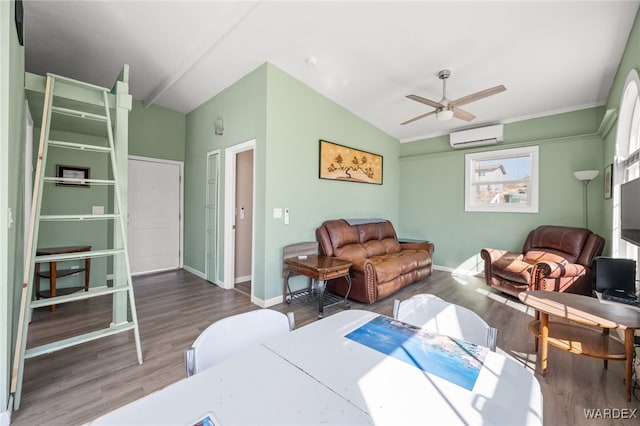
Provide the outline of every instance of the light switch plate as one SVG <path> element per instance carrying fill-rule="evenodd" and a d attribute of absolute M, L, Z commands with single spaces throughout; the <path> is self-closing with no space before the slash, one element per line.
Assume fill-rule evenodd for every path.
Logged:
<path fill-rule="evenodd" d="M 273 218 L 276 219 L 282 218 L 282 209 L 280 208 L 274 208 L 273 211 Z"/>

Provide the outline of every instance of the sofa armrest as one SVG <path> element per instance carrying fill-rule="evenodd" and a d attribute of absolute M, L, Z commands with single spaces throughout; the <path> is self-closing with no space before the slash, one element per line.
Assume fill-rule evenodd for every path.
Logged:
<path fill-rule="evenodd" d="M 539 262 L 533 266 L 531 275 L 532 281 L 531 285 L 533 290 L 546 290 L 555 291 L 555 285 L 549 287 L 553 281 L 549 281 L 547 280 L 568 279 L 573 281 L 587 274 L 587 269 L 583 265 L 570 263 L 565 264 L 554 262 Z"/>
<path fill-rule="evenodd" d="M 400 245 L 402 250 L 426 250 L 432 255 L 435 249 L 434 244 L 426 241 L 422 242 L 401 242 Z"/>
<path fill-rule="evenodd" d="M 522 260 L 522 254 L 520 253 L 511 252 L 504 250 L 489 248 L 483 248 L 480 253 L 484 261 L 491 264 L 495 262 L 500 259 L 507 261 L 518 260 Z"/>

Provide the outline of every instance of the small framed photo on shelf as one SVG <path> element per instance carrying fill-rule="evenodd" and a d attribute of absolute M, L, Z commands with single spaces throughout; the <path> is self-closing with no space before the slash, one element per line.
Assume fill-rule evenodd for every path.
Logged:
<path fill-rule="evenodd" d="M 604 198 L 609 200 L 612 196 L 613 169 L 613 164 L 609 164 L 609 165 L 605 167 L 604 174 Z"/>
<path fill-rule="evenodd" d="M 84 167 L 61 165 L 56 165 L 56 177 L 60 179 L 56 183 L 57 186 L 67 186 L 86 187 L 84 188 L 90 187 L 90 184 L 85 181 L 90 178 L 90 168 Z"/>

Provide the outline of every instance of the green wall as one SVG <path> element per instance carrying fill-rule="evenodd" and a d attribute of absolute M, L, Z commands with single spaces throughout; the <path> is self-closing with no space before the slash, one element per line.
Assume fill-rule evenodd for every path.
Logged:
<path fill-rule="evenodd" d="M 615 118 L 619 113 L 620 102 L 624 91 L 624 85 L 630 70 L 635 69 L 640 73 L 640 11 L 638 12 L 622 58 L 617 70 L 615 78 L 607 100 L 606 108 L 616 113 Z M 611 130 L 606 136 L 605 140 L 604 157 L 604 164 L 610 164 L 615 163 L 614 159 L 617 134 L 617 118 L 613 123 Z M 605 200 L 603 209 L 605 213 L 603 219 L 603 228 L 608 230 L 606 238 L 612 238 L 613 218 L 613 199 Z"/>
<path fill-rule="evenodd" d="M 23 89 L 24 79 L 24 50 L 18 42 L 14 18 L 14 1 L 1 1 L 0 6 L 0 230 L 0 321 L 3 325 L 0 334 L 0 421 L 7 406 L 10 381 L 10 368 L 13 351 L 16 324 L 23 271 L 23 242 L 24 228 L 23 189 L 24 183 L 23 172 L 24 156 L 25 98 Z M 11 210 L 13 223 L 11 227 L 7 228 L 9 208 Z"/>
<path fill-rule="evenodd" d="M 184 161 L 185 155 L 186 120 L 186 115 L 161 107 L 153 105 L 145 108 L 143 102 L 134 100 L 132 110 L 129 115 L 129 155 L 177 161 Z"/>
<path fill-rule="evenodd" d="M 141 101 L 134 101 L 129 117 L 129 154 L 139 156 L 178 161 L 184 161 L 185 131 L 186 115 L 157 106 L 146 108 Z M 113 195 L 107 186 L 95 185 L 89 188 L 70 187 L 47 184 L 43 188 L 42 214 L 64 214 L 81 213 L 90 214 L 92 206 L 105 206 L 105 212 L 113 212 Z M 80 224 L 57 222 L 49 223 L 43 222 L 40 227 L 38 247 L 77 245 L 91 244 L 94 250 L 109 248 L 113 237 L 109 221 L 90 221 Z M 107 156 L 83 151 L 51 149 L 48 153 L 46 176 L 55 176 L 57 164 L 90 168 L 92 178 L 110 179 L 110 169 Z M 91 261 L 91 286 L 102 286 L 106 284 L 106 275 L 112 271 L 111 258 L 96 258 Z M 81 133 L 51 129 L 50 138 L 81 143 L 93 143 L 106 146 L 106 139 Z M 58 288 L 80 285 L 83 281 L 83 274 L 58 279 Z M 40 128 L 34 128 L 34 167 L 38 148 Z M 76 261 L 59 264 L 59 268 L 64 268 L 81 263 Z M 48 280 L 41 280 L 41 288 L 48 288 Z M 31 108 L 40 109 L 42 105 L 31 105 Z M 48 270 L 48 265 L 44 264 L 41 269 Z"/>
<path fill-rule="evenodd" d="M 398 141 L 272 65 L 268 65 L 267 93 L 267 143 L 266 210 L 262 210 L 264 223 L 265 245 L 265 276 L 256 275 L 256 279 L 266 282 L 264 298 L 268 300 L 282 294 L 282 248 L 286 245 L 298 242 L 315 240 L 315 229 L 325 220 L 340 218 L 365 218 L 378 217 L 387 218 L 397 225 L 399 208 L 398 201 L 399 169 L 398 165 L 399 145 Z M 319 139 L 325 140 L 383 156 L 383 185 L 377 185 L 319 179 Z M 286 208 L 290 209 L 290 225 L 284 225 L 283 219 L 272 219 L 273 208 Z"/>
<path fill-rule="evenodd" d="M 224 169 L 224 149 L 233 145 L 255 139 L 254 165 L 256 178 L 254 211 L 259 212 L 265 209 L 264 196 L 266 102 L 266 66 L 261 66 L 188 114 L 186 120 L 185 170 L 184 183 L 184 265 L 204 273 L 205 269 L 205 230 L 206 168 L 207 152 L 220 149 L 220 191 L 219 198 L 220 220 L 218 224 L 218 253 L 223 253 Z M 219 118 L 224 118 L 224 135 L 214 135 L 214 123 Z M 264 236 L 258 231 L 264 228 L 257 226 L 254 243 L 258 247 L 264 247 Z M 218 260 L 217 283 L 223 280 L 223 259 L 221 255 Z"/>
<path fill-rule="evenodd" d="M 204 253 L 206 152 L 221 148 L 221 170 L 224 170 L 224 148 L 256 138 L 255 170 L 254 287 L 255 297 L 267 301 L 282 295 L 282 247 L 295 242 L 315 240 L 315 229 L 325 220 L 344 217 L 384 217 L 396 222 L 398 218 L 398 195 L 399 171 L 397 162 L 399 147 L 396 140 L 270 64 L 265 64 L 189 114 L 187 118 L 187 142 L 185 168 L 185 247 L 185 264 L 199 271 L 204 271 Z M 384 185 L 374 185 L 322 180 L 318 178 L 319 138 L 382 155 L 384 159 Z M 290 225 L 284 225 L 283 219 L 272 219 L 273 208 L 290 208 Z M 218 117 L 224 118 L 225 132 L 223 136 L 214 136 L 213 125 Z M 220 210 L 224 209 L 223 189 L 225 178 L 221 175 Z M 222 236 L 223 222 L 221 214 L 219 252 L 224 253 Z M 218 280 L 223 281 L 223 259 L 219 259 Z"/>
<path fill-rule="evenodd" d="M 603 169 L 603 141 L 597 131 L 604 112 L 604 108 L 595 108 L 508 124 L 504 128 L 504 143 L 496 147 L 452 151 L 448 143 L 448 136 L 402 144 L 400 151 L 400 234 L 406 237 L 427 239 L 435 243 L 434 264 L 448 268 L 475 271 L 482 271 L 483 265 L 478 252 L 484 247 L 520 250 L 528 232 L 539 225 L 549 224 L 584 227 L 583 204 L 583 184 L 572 175 L 574 171 L 588 169 Z M 539 213 L 493 213 L 464 211 L 464 166 L 466 153 L 533 145 L 539 145 Z M 589 227 L 595 232 L 602 234 L 603 200 L 603 172 L 588 185 L 589 215 Z"/>
<path fill-rule="evenodd" d="M 43 185 L 43 195 L 41 209 L 42 215 L 69 214 L 91 214 L 93 206 L 105 206 L 105 213 L 113 212 L 112 203 L 109 203 L 111 188 L 105 185 L 93 185 L 89 187 L 61 186 L 49 183 Z M 40 225 L 37 247 L 69 246 L 76 245 L 91 245 L 94 250 L 110 248 L 112 241 L 110 230 L 112 221 L 58 222 L 50 222 L 42 221 Z M 79 150 L 57 149 L 48 149 L 45 176 L 56 176 L 56 165 L 61 165 L 90 168 L 90 178 L 95 179 L 109 179 L 110 168 L 105 154 L 83 152 Z M 108 143 L 104 138 L 83 134 L 52 130 L 50 132 L 50 139 L 72 142 L 94 144 L 104 146 Z M 106 286 L 107 264 L 107 257 L 91 259 L 90 286 Z M 58 279 L 57 288 L 76 286 L 84 282 L 83 273 Z M 75 265 L 82 265 L 81 261 L 61 262 L 57 268 L 62 269 Z M 37 155 L 39 136 L 39 129 L 34 133 L 35 145 L 34 151 Z M 48 280 L 44 279 L 41 283 L 41 288 L 48 289 Z M 48 264 L 42 264 L 42 270 L 48 270 Z"/>

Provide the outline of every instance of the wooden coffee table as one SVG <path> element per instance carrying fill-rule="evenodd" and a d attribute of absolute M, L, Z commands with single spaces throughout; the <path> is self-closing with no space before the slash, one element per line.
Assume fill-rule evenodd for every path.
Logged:
<path fill-rule="evenodd" d="M 326 282 L 329 280 L 344 277 L 348 284 L 348 288 L 343 301 L 347 310 L 350 306 L 347 298 L 351 288 L 351 279 L 349 271 L 353 263 L 332 257 L 328 257 L 321 255 L 309 255 L 303 256 L 288 258 L 284 260 L 288 267 L 284 280 L 286 284 L 286 302 L 290 303 L 293 298 L 304 296 L 312 297 L 316 296 L 318 300 L 318 317 L 323 319 L 324 308 L 333 305 L 343 300 L 340 300 L 324 305 L 325 299 Z M 289 286 L 288 279 L 291 273 L 307 276 L 313 280 L 313 284 L 307 288 L 292 292 Z"/>
<path fill-rule="evenodd" d="M 519 294 L 519 299 L 526 305 L 536 309 L 536 319 L 529 324 L 529 330 L 534 334 L 537 348 L 539 337 L 541 342 L 541 360 L 542 376 L 546 374 L 548 355 L 548 344 L 573 353 L 603 359 L 605 368 L 608 360 L 625 360 L 625 375 L 626 399 L 630 402 L 632 380 L 634 340 L 634 331 L 640 327 L 640 312 L 622 305 L 618 306 L 610 304 L 601 303 L 597 298 L 574 294 L 549 291 L 527 291 Z M 624 343 L 620 342 L 609 335 L 611 329 L 624 330 Z M 567 320 L 568 322 L 549 322 L 549 315 Z M 600 331 L 583 326 L 598 327 Z"/>

